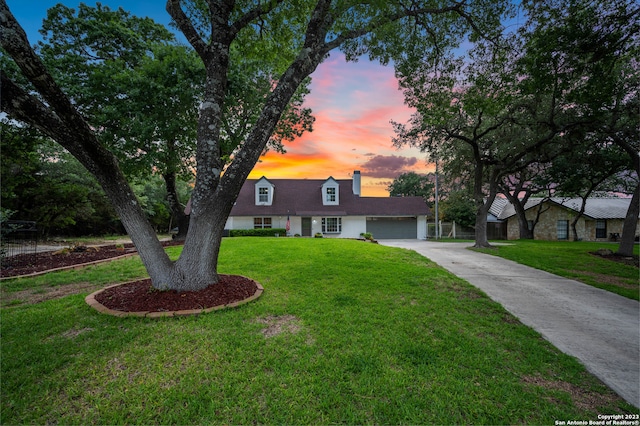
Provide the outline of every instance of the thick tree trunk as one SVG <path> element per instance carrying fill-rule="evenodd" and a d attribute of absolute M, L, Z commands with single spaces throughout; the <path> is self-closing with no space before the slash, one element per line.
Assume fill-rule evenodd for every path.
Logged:
<path fill-rule="evenodd" d="M 217 266 L 220 246 L 224 227 L 228 214 L 224 209 L 210 209 L 201 214 L 192 212 L 190 224 L 183 250 L 180 257 L 176 262 L 172 274 L 172 288 L 177 288 L 183 291 L 193 291 L 202 289 L 218 282 Z"/>
<path fill-rule="evenodd" d="M 633 256 L 633 251 L 638 219 L 640 212 L 640 184 L 638 184 L 635 189 L 624 221 L 620 244 L 617 253 L 624 256 Z"/>
<path fill-rule="evenodd" d="M 478 207 L 476 211 L 475 230 L 475 242 L 474 247 L 481 248 L 488 248 L 493 246 L 488 242 L 487 231 L 487 217 L 489 209 L 495 198 L 495 194 L 492 194 L 482 205 Z"/>
<path fill-rule="evenodd" d="M 488 241 L 487 232 L 487 215 L 490 207 L 496 196 L 497 185 L 493 179 L 490 185 L 489 196 L 487 200 L 484 199 L 483 186 L 484 167 L 477 145 L 474 145 L 474 154 L 476 158 L 476 164 L 474 172 L 474 199 L 476 206 L 475 235 L 475 242 L 474 247 L 479 248 L 488 248 L 492 247 Z"/>
<path fill-rule="evenodd" d="M 196 184 L 192 195 L 191 216 L 183 251 L 178 261 L 174 263 L 169 260 L 112 154 L 100 143 L 92 129 L 58 86 L 31 47 L 24 33 L 4 2 L 0 1 L 0 26 L 2 46 L 21 69 L 23 75 L 31 82 L 46 104 L 20 87 L 2 73 L 1 95 L 2 110 L 8 112 L 12 117 L 39 128 L 71 152 L 98 180 L 136 246 L 155 288 L 183 291 L 201 289 L 218 282 L 217 262 L 224 225 L 242 186 L 261 155 L 283 112 L 303 80 L 311 74 L 331 50 L 338 47 L 347 40 L 366 34 L 370 29 L 325 41 L 332 22 L 328 1 L 318 2 L 310 18 L 300 53 L 277 82 L 248 138 L 240 147 L 223 175 L 224 162 L 220 154 L 220 126 L 227 89 L 227 75 L 229 68 L 229 47 L 239 32 L 259 16 L 277 5 L 259 5 L 240 18 L 234 16 L 234 2 L 211 2 L 211 42 L 204 41 L 181 7 L 181 0 L 167 0 L 167 9 L 180 29 L 203 61 L 207 75 L 198 124 L 196 160 L 197 166 Z"/>

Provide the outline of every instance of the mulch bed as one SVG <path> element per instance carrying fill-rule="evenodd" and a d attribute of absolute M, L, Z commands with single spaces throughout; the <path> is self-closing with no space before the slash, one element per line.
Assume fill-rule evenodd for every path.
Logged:
<path fill-rule="evenodd" d="M 117 311 L 130 312 L 165 312 L 204 309 L 225 305 L 244 300 L 254 295 L 258 288 L 253 280 L 241 276 L 221 274 L 219 282 L 199 291 L 178 292 L 174 290 L 160 291 L 153 288 L 150 279 L 146 279 L 107 288 L 94 298 L 107 308 Z M 45 252 L 28 255 L 11 256 L 1 266 L 1 277 L 10 277 L 24 275 L 64 267 L 73 266 L 116 257 L 137 252 L 132 244 L 125 244 L 124 249 L 117 249 L 115 245 L 92 247 L 78 251 L 66 250 L 54 252 Z M 179 245 L 183 242 L 163 241 L 163 246 Z"/>
<path fill-rule="evenodd" d="M 43 252 L 32 254 L 22 254 L 8 257 L 2 260 L 2 264 L 0 268 L 0 277 L 9 277 L 25 275 L 54 269 L 82 264 L 100 260 L 108 259 L 128 254 L 138 253 L 132 243 L 122 245 L 124 248 L 117 248 L 115 244 L 111 245 L 99 246 L 80 247 L 75 249 L 53 251 L 51 252 Z M 165 246 L 179 245 L 183 242 L 168 241 L 161 243 Z"/>
<path fill-rule="evenodd" d="M 625 256 L 620 255 L 607 249 L 605 249 L 592 252 L 589 254 L 611 261 L 624 264 L 630 266 L 640 267 L 640 258 L 637 254 L 631 257 Z"/>
<path fill-rule="evenodd" d="M 107 308 L 118 311 L 131 312 L 159 312 L 204 309 L 227 304 L 244 300 L 254 295 L 257 289 L 255 282 L 248 278 L 235 275 L 219 275 L 219 282 L 199 291 L 178 292 L 174 290 L 160 291 L 153 288 L 150 279 L 143 280 L 107 288 L 100 293 L 96 294 L 95 299 Z"/>

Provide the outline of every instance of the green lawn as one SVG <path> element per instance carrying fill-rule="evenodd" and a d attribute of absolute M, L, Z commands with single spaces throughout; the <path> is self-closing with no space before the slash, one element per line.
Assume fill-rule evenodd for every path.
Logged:
<path fill-rule="evenodd" d="M 265 293 L 256 301 L 236 309 L 193 317 L 170 319 L 117 318 L 97 313 L 84 303 L 85 293 L 42 302 L 1 308 L 1 424 L 246 424 L 251 423 L 284 424 L 553 424 L 557 420 L 597 420 L 598 414 L 639 413 L 588 373 L 576 359 L 566 356 L 479 291 L 414 252 L 350 240 L 274 238 L 236 238 L 223 240 L 219 271 L 252 277 L 264 285 Z M 49 274 L 43 278 L 14 280 L 0 283 L 3 291 L 45 291 L 51 285 L 94 280 L 104 284 L 143 275 L 138 260 L 124 260 L 79 271 Z M 174 257 L 180 249 L 171 248 Z"/>
<path fill-rule="evenodd" d="M 558 242 L 526 240 L 508 241 L 507 245 L 500 245 L 493 249 L 481 249 L 482 252 L 502 257 L 526 265 L 585 283 L 639 301 L 640 275 L 638 268 L 607 260 L 590 254 L 600 249 L 608 249 L 614 252 L 618 249 L 618 244 L 595 242 Z M 636 244 L 633 251 L 637 255 L 640 247 Z"/>

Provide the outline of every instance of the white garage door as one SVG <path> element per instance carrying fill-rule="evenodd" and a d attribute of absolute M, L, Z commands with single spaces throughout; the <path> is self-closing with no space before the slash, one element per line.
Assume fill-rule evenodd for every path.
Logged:
<path fill-rule="evenodd" d="M 396 217 L 392 218 L 388 217 L 367 217 L 367 232 L 371 233 L 375 239 L 417 239 L 417 219 L 414 217 Z"/>

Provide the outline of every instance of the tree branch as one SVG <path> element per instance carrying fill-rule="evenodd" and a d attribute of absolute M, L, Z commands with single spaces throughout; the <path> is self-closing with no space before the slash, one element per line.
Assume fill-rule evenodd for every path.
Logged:
<path fill-rule="evenodd" d="M 60 119 L 45 105 L 36 97 L 29 94 L 19 86 L 4 73 L 0 73 L 0 109 L 16 119 L 21 121 L 40 130 L 47 135 L 55 139 L 59 136 L 64 135 L 64 126 Z"/>
<path fill-rule="evenodd" d="M 191 21 L 184 12 L 181 7 L 181 0 L 167 0 L 166 6 L 166 10 L 173 19 L 180 30 L 185 36 L 187 40 L 194 49 L 206 64 L 208 62 L 207 59 L 210 53 L 207 44 L 202 39 L 193 25 Z"/>
<path fill-rule="evenodd" d="M 257 6 L 246 13 L 235 22 L 231 26 L 232 34 L 235 36 L 239 31 L 247 26 L 254 20 L 273 11 L 277 6 L 281 4 L 284 0 L 278 0 L 270 2 L 267 6 L 259 2 L 258 6 Z"/>
<path fill-rule="evenodd" d="M 339 35 L 334 39 L 326 43 L 328 51 L 332 50 L 342 45 L 347 41 L 352 40 L 367 34 L 383 26 L 406 17 L 418 17 L 424 15 L 437 15 L 455 12 L 466 19 L 471 19 L 462 11 L 462 7 L 467 1 L 456 2 L 453 6 L 438 8 L 423 8 L 415 9 L 410 7 L 406 7 L 393 13 L 380 17 L 374 21 L 372 20 L 362 27 L 348 31 Z M 477 28 L 474 23 L 473 28 Z"/>

